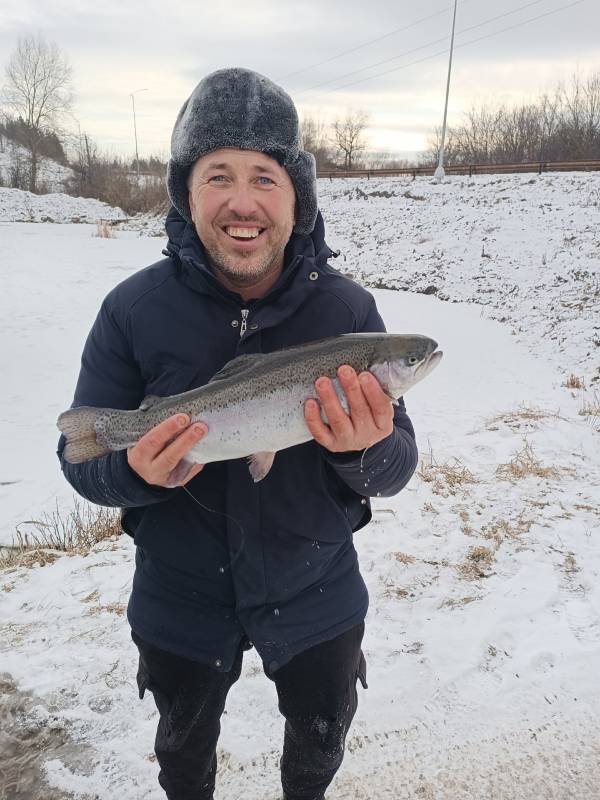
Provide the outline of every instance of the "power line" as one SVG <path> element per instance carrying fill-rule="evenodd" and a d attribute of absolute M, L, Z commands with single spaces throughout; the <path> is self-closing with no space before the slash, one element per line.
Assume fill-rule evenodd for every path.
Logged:
<path fill-rule="evenodd" d="M 338 76 L 334 78 L 311 86 L 307 88 L 294 93 L 295 96 L 336 82 L 345 78 L 355 75 L 364 71 L 390 62 L 430 47 L 436 44 L 447 41 L 447 35 L 406 51 L 396 56 L 376 62 L 366 66 Z M 547 0 L 529 0 L 531 1 L 517 8 L 495 16 L 474 25 L 464 28 L 456 33 L 459 35 L 484 26 L 493 22 L 524 10 Z M 422 59 L 417 60 L 406 66 L 410 66 L 413 63 L 418 63 L 431 57 L 436 57 L 441 53 L 447 52 L 447 48 L 439 52 Z M 389 70 L 372 77 L 374 78 L 386 74 L 395 70 Z M 345 88 L 346 85 L 337 88 Z M 369 80 L 369 78 L 362 80 Z"/>
<path fill-rule="evenodd" d="M 369 45 L 390 37 L 396 34 L 410 29 L 422 23 L 443 15 L 447 14 L 447 8 L 445 7 L 439 11 L 433 13 L 405 26 L 397 28 L 381 36 L 366 41 L 350 49 L 341 52 L 324 60 L 294 71 L 283 76 L 276 80 L 280 83 L 290 78 L 314 68 L 321 66 L 349 54 L 357 51 Z M 462 0 L 461 7 L 472 0 Z"/>
<path fill-rule="evenodd" d="M 474 39 L 455 46 L 455 50 L 473 44 L 483 40 L 520 27 L 542 18 L 547 17 L 585 2 L 587 0 L 575 0 L 570 3 L 523 21 L 488 34 L 478 37 Z M 364 82 L 375 79 L 382 76 L 414 65 L 435 58 L 448 52 L 448 48 L 433 54 L 414 61 L 404 65 L 399 66 L 373 76 L 365 78 L 334 88 L 330 91 L 337 91 Z"/>

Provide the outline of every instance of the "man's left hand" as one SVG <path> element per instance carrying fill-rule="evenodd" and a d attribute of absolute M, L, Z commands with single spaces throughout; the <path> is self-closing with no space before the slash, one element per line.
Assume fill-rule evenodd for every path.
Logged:
<path fill-rule="evenodd" d="M 349 411 L 345 411 L 338 398 L 332 381 L 324 376 L 319 378 L 315 384 L 319 399 L 329 424 L 324 423 L 321 417 L 319 403 L 315 400 L 307 400 L 305 404 L 305 420 L 310 432 L 317 442 L 332 452 L 360 451 L 371 446 L 389 436 L 393 429 L 393 419 L 394 415 L 392 403 L 381 387 L 377 379 L 370 372 L 362 372 L 359 376 L 351 366 L 343 365 L 338 370 L 338 379 L 348 401 Z"/>

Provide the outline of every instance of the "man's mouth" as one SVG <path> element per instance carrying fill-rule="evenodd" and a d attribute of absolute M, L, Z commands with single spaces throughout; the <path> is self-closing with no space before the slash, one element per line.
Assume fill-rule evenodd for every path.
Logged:
<path fill-rule="evenodd" d="M 238 241 L 256 239 L 264 230 L 264 228 L 258 227 L 248 227 L 226 226 L 223 229 L 230 237 Z"/>

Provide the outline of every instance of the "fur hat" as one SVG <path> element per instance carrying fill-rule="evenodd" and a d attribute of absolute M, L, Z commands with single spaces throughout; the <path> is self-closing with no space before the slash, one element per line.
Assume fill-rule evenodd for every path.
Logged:
<path fill-rule="evenodd" d="M 294 185 L 297 198 L 297 219 L 294 232 L 309 235 L 313 230 L 317 214 L 316 170 L 313 154 L 300 150 L 299 122 L 297 112 L 291 98 L 283 89 L 261 74 L 242 68 L 228 68 L 211 73 L 198 84 L 180 111 L 173 130 L 171 141 L 171 158 L 168 165 L 167 186 L 171 202 L 187 221 L 192 222 L 188 196 L 187 178 L 191 165 L 201 156 L 218 149 L 228 147 L 260 151 L 276 159 L 287 171 Z"/>

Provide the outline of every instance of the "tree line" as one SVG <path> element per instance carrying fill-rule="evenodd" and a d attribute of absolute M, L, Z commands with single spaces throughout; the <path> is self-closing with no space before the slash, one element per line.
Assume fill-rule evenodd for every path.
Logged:
<path fill-rule="evenodd" d="M 39 35 L 21 37 L 6 66 L 1 96 L 3 117 L 0 121 L 0 153 L 13 143 L 20 147 L 0 178 L 0 184 L 41 193 L 47 189 L 39 175 L 42 158 L 49 158 L 70 168 L 72 177 L 65 182 L 65 190 L 72 194 L 97 198 L 131 213 L 166 206 L 166 160 L 157 156 L 136 160 L 104 154 L 88 133 L 74 130 L 72 71 L 65 54 L 53 43 Z M 514 106 L 485 104 L 473 106 L 463 117 L 462 123 L 447 130 L 444 163 L 455 165 L 586 159 L 600 159 L 600 71 L 586 77 L 576 74 L 565 84 L 531 102 Z M 301 142 L 303 149 L 314 153 L 318 171 L 410 167 L 437 163 L 441 137 L 440 129 L 434 132 L 425 151 L 410 162 L 388 153 L 372 154 L 368 149 L 369 115 L 358 108 L 329 122 L 311 115 L 301 118 Z"/>
<path fill-rule="evenodd" d="M 514 164 L 533 161 L 600 160 L 600 70 L 584 76 L 578 73 L 573 74 L 568 82 L 559 84 L 553 92 L 544 94 L 533 101 L 511 106 L 504 104 L 482 104 L 473 106 L 464 116 L 462 124 L 448 129 L 445 147 L 445 163 L 458 165 L 481 164 Z M 432 164 L 437 164 L 441 139 L 441 129 L 437 129 L 430 141 L 426 161 Z"/>

